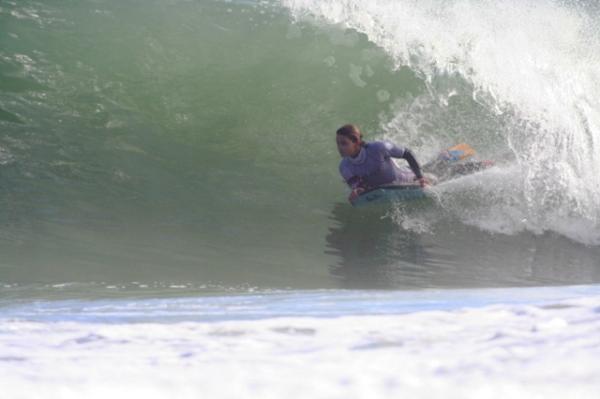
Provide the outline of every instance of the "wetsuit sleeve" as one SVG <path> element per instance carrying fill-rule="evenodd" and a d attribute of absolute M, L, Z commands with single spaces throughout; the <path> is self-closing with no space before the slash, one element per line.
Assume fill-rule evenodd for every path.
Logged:
<path fill-rule="evenodd" d="M 408 163 L 411 169 L 417 178 L 422 178 L 422 175 L 420 166 L 411 150 L 407 148 L 397 146 L 389 142 L 385 142 L 385 146 L 390 156 L 394 158 L 401 158 L 405 159 Z"/>
<path fill-rule="evenodd" d="M 348 185 L 350 188 L 354 189 L 360 186 L 361 180 L 358 176 L 353 175 L 351 171 L 342 164 L 340 164 L 339 170 L 344 180 Z"/>
<path fill-rule="evenodd" d="M 421 171 L 420 166 L 417 161 L 413 154 L 409 149 L 405 149 L 403 158 L 408 162 L 411 169 L 417 178 L 419 179 L 423 177 Z"/>

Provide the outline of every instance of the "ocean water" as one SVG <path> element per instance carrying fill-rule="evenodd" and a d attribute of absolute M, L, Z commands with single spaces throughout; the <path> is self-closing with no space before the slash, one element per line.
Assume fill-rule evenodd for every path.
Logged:
<path fill-rule="evenodd" d="M 12 397 L 101 397 L 132 391 L 152 396 L 281 397 L 392 397 L 402 393 L 418 397 L 440 397 L 452 389 L 462 397 L 591 397 L 599 390 L 598 333 L 600 318 L 600 11 L 595 1 L 353 0 L 81 0 L 0 0 L 0 370 L 0 387 Z M 424 163 L 443 149 L 463 141 L 476 148 L 478 158 L 495 160 L 493 168 L 430 188 L 431 200 L 363 210 L 352 209 L 338 171 L 335 130 L 343 123 L 358 123 L 369 140 L 388 139 L 411 148 Z"/>

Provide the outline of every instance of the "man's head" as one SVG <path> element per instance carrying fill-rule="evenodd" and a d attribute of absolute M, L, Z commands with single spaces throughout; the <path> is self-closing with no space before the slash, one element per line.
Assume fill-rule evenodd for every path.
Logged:
<path fill-rule="evenodd" d="M 357 126 L 351 124 L 347 124 L 339 128 L 336 132 L 336 141 L 339 152 L 342 157 L 355 157 L 359 153 L 363 143 L 362 139 L 362 135 L 360 131 Z"/>

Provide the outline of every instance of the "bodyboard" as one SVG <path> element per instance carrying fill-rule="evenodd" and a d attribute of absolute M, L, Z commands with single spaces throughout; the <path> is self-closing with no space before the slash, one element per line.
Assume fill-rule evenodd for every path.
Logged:
<path fill-rule="evenodd" d="M 425 198 L 426 195 L 423 189 L 417 184 L 406 184 L 402 185 L 389 185 L 381 186 L 365 192 L 361 194 L 351 202 L 353 206 L 358 207 L 375 204 L 384 204 L 396 201 L 406 201 Z"/>

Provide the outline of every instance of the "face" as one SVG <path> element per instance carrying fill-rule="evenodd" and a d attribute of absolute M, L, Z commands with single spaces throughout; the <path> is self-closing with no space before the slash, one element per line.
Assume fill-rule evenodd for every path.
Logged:
<path fill-rule="evenodd" d="M 360 149 L 360 143 L 354 142 L 350 139 L 342 135 L 337 134 L 336 139 L 337 147 L 339 152 L 342 157 L 351 157 L 355 156 L 359 153 Z"/>

